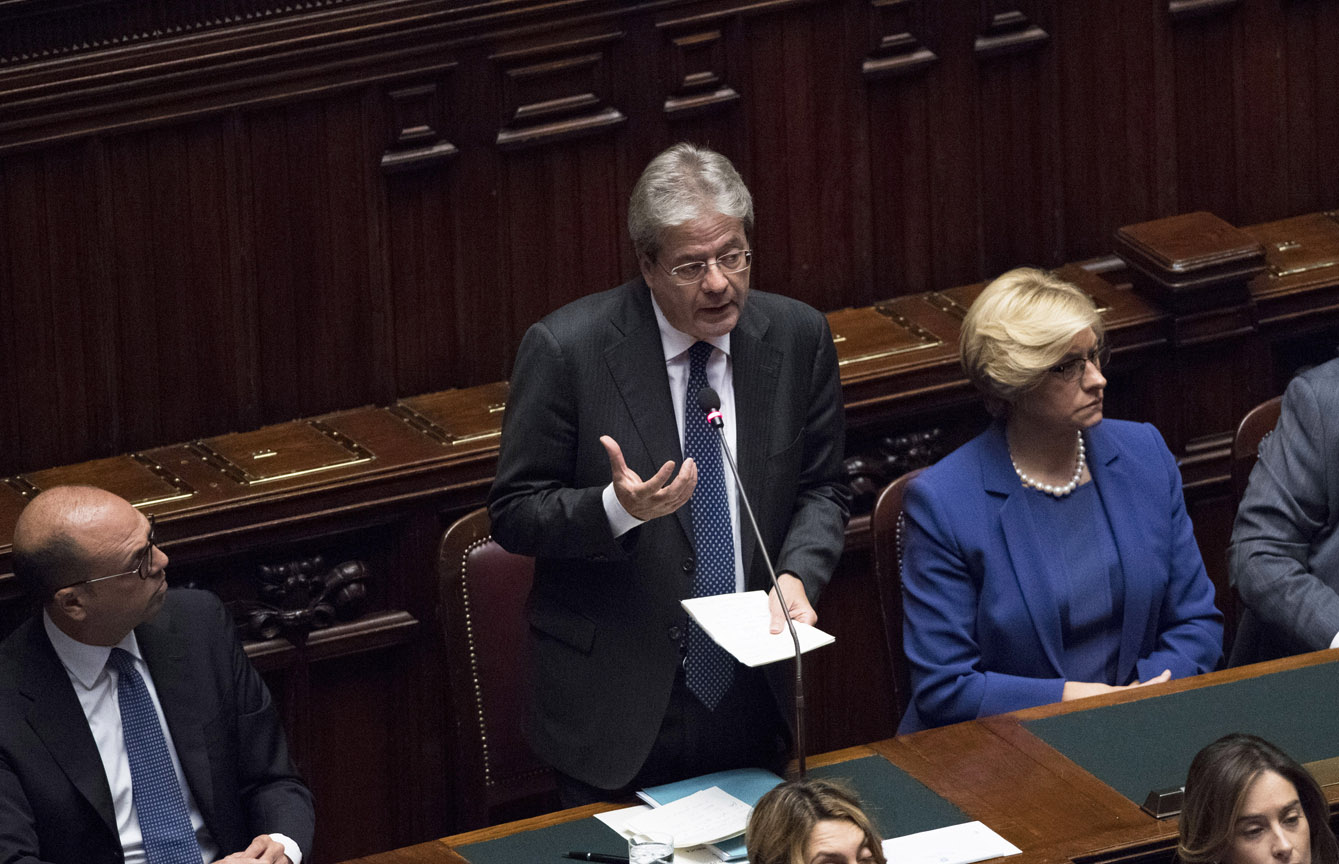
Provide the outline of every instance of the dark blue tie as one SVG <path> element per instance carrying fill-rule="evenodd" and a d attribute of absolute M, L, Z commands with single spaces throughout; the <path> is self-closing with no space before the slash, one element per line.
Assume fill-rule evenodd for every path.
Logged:
<path fill-rule="evenodd" d="M 113 647 L 107 664 L 118 672 L 117 693 L 132 782 L 132 797 L 143 839 L 143 847 L 148 864 L 201 864 L 203 857 L 192 828 L 183 791 L 176 775 L 157 713 L 143 680 L 135 667 L 133 657 L 122 649 Z"/>
<path fill-rule="evenodd" d="M 690 503 L 695 544 L 696 564 L 694 596 L 707 596 L 733 592 L 735 588 L 735 561 L 731 518 L 726 491 L 721 452 L 716 431 L 709 426 L 698 402 L 698 391 L 707 386 L 706 364 L 714 346 L 700 340 L 689 349 L 690 369 L 684 406 L 685 424 L 684 456 L 694 458 L 698 471 L 698 480 Z M 731 685 L 734 672 L 734 659 L 690 620 L 685 683 L 706 707 L 714 710 Z"/>

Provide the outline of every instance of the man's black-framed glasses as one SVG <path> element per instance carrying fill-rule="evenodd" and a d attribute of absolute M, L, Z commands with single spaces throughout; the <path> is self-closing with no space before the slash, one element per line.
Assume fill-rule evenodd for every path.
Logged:
<path fill-rule="evenodd" d="M 703 280 L 713 263 L 724 274 L 733 274 L 747 270 L 751 265 L 752 250 L 732 250 L 724 253 L 709 261 L 700 261 L 688 262 L 669 269 L 659 266 L 679 284 L 686 285 L 696 284 Z"/>
<path fill-rule="evenodd" d="M 129 570 L 107 575 L 92 578 L 73 583 L 67 587 L 90 584 L 133 574 L 138 575 L 141 580 L 147 580 L 151 574 L 152 570 L 153 551 L 157 548 L 155 541 L 155 518 L 152 514 L 148 516 L 149 528 L 146 548 L 142 551 L 134 568 Z"/>
<path fill-rule="evenodd" d="M 1086 364 L 1090 363 L 1100 371 L 1108 363 L 1110 356 L 1110 348 L 1102 341 L 1084 354 L 1066 360 L 1052 367 L 1050 371 L 1065 381 L 1071 383 L 1080 379 L 1086 370 Z"/>

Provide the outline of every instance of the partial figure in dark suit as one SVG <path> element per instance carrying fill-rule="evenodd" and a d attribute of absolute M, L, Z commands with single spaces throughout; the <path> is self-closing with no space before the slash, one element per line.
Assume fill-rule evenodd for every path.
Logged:
<path fill-rule="evenodd" d="M 7 864 L 200 864 L 224 858 L 232 864 L 299 864 L 312 845 L 314 816 L 310 793 L 290 763 L 283 733 L 267 689 L 242 650 L 225 609 L 212 593 L 166 588 L 166 555 L 154 545 L 153 524 L 123 499 L 98 488 L 69 486 L 41 492 L 23 511 L 14 530 L 14 572 L 27 594 L 44 607 L 0 644 L 0 862 Z"/>
<path fill-rule="evenodd" d="M 1339 362 L 1337 358 L 1293 378 L 1284 394 L 1278 426 L 1263 442 L 1237 514 L 1229 550 L 1230 576 L 1246 607 L 1233 647 L 1231 664 L 1238 665 L 1339 646 Z"/>
<path fill-rule="evenodd" d="M 906 541 L 903 562 L 905 651 L 911 667 L 912 702 L 898 730 L 904 732 L 1211 671 L 1222 657 L 1222 621 L 1185 507 L 1178 467 L 1157 430 L 1150 425 L 1103 419 L 1103 325 L 1090 297 L 1075 286 L 1042 271 L 1020 267 L 986 286 L 964 318 L 961 341 L 962 365 L 997 419 L 987 430 L 914 479 L 905 495 Z"/>
<path fill-rule="evenodd" d="M 752 197 L 729 161 L 712 151 L 681 143 L 659 155 L 645 170 L 632 193 L 628 223 L 642 276 L 617 288 L 572 302 L 531 327 L 518 350 L 504 422 L 498 473 L 489 498 L 494 537 L 507 549 L 537 558 L 530 603 L 532 695 L 527 732 L 537 754 L 557 769 L 564 804 L 600 799 L 623 790 L 743 765 L 784 766 L 787 730 L 776 703 L 789 695 L 723 654 L 691 625 L 679 601 L 695 595 L 761 589 L 770 584 L 751 530 L 741 530 L 739 499 L 696 398 L 703 385 L 715 388 L 766 547 L 773 557 L 790 617 L 811 623 L 817 619 L 812 606 L 839 560 L 850 495 L 841 479 L 844 421 L 835 350 L 825 317 L 797 300 L 750 290 Z M 783 611 L 772 596 L 772 633 L 784 628 Z"/>

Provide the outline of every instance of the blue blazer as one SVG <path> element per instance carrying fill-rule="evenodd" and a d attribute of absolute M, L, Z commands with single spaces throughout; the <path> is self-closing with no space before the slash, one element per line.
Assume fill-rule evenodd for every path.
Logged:
<path fill-rule="evenodd" d="M 900 726 L 901 733 L 1059 701 L 1064 687 L 1062 623 L 1054 586 L 1062 584 L 1059 564 L 1048 551 L 1048 527 L 1035 522 L 1011 463 L 1002 423 L 997 423 L 912 481 L 906 496 L 906 543 L 903 561 L 905 651 L 911 668 L 912 702 Z M 1222 622 L 1185 507 L 1179 469 L 1154 426 L 1106 419 L 1086 432 L 1089 471 L 1109 519 L 1125 580 L 1124 604 L 1119 627 L 1118 681 L 1124 683 L 1151 678 L 1170 668 L 1174 679 L 1213 670 L 1222 658 Z"/>

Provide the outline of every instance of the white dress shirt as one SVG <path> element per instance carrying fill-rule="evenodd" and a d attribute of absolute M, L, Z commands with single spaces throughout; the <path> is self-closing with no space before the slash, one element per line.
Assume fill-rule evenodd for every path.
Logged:
<path fill-rule="evenodd" d="M 202 853 L 202 864 L 209 864 L 221 858 L 220 851 L 204 824 L 203 817 L 186 782 L 169 727 L 164 720 L 161 705 L 151 673 L 141 654 L 133 630 L 115 646 L 94 646 L 79 642 L 61 631 L 44 610 L 43 621 L 46 632 L 69 677 L 85 715 L 102 761 L 110 790 L 125 864 L 146 864 L 142 835 L 134 806 L 128 753 L 125 747 L 117 689 L 119 673 L 106 665 L 113 647 L 119 647 L 131 655 L 156 710 L 177 779 L 184 793 L 189 817 Z M 282 846 L 293 864 L 301 864 L 301 853 L 295 842 L 282 834 L 270 834 Z"/>
<path fill-rule="evenodd" d="M 672 402 L 682 451 L 685 429 L 685 396 L 690 367 L 688 350 L 699 340 L 674 328 L 668 321 L 652 295 L 651 300 L 661 337 Z M 736 453 L 736 420 L 733 384 L 733 366 L 730 354 L 730 333 L 708 341 L 715 347 L 708 360 L 706 369 L 707 383 L 719 394 L 724 422 L 723 432 L 731 453 Z M 742 591 L 744 587 L 739 504 L 733 475 L 722 453 L 722 467 L 730 511 L 735 563 L 735 591 Z M 618 500 L 611 482 L 603 491 L 602 501 L 614 536 L 621 536 L 644 521 L 628 513 Z M 694 417 L 701 415 L 701 422 L 706 422 L 705 413 L 694 410 Z"/>

